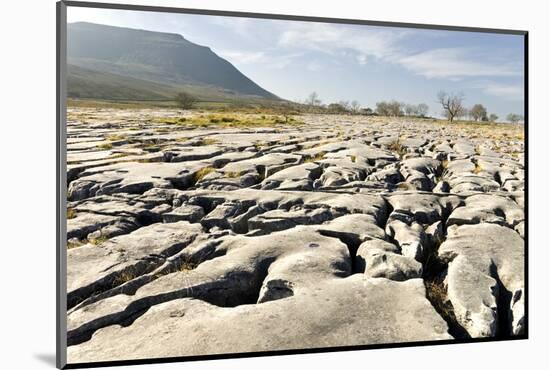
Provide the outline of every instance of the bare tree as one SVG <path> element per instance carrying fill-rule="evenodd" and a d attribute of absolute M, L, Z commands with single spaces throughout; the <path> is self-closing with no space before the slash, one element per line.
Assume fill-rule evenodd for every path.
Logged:
<path fill-rule="evenodd" d="M 320 101 L 319 96 L 315 91 L 311 93 L 306 100 L 306 104 L 313 107 L 321 105 L 321 99 Z"/>
<path fill-rule="evenodd" d="M 437 95 L 437 101 L 442 105 L 443 113 L 448 119 L 451 123 L 455 117 L 459 117 L 465 113 L 466 111 L 463 106 L 464 97 L 462 93 L 454 94 L 449 94 L 441 90 Z"/>
<path fill-rule="evenodd" d="M 384 101 L 380 102 L 377 102 L 376 105 L 376 113 L 381 116 L 389 116 L 389 110 L 388 103 Z"/>
<path fill-rule="evenodd" d="M 416 115 L 419 117 L 426 117 L 428 113 L 429 109 L 428 105 L 424 103 L 421 103 L 417 105 L 416 110 Z"/>
<path fill-rule="evenodd" d="M 184 92 L 181 92 L 176 95 L 175 100 L 178 106 L 182 109 L 191 109 L 196 101 L 196 100 L 193 96 L 189 94 Z"/>
<path fill-rule="evenodd" d="M 334 103 L 328 104 L 327 109 L 329 113 L 340 114 L 348 113 L 350 111 L 340 102 L 338 103 Z"/>
<path fill-rule="evenodd" d="M 376 103 L 376 112 L 378 115 L 385 116 L 403 116 L 404 114 L 402 107 L 403 109 L 404 104 L 394 100 L 393 100 L 389 102 L 384 101 Z"/>
<path fill-rule="evenodd" d="M 350 108 L 353 114 L 358 114 L 361 108 L 361 107 L 360 103 L 356 100 L 353 100 L 350 104 Z"/>
<path fill-rule="evenodd" d="M 476 121 L 483 120 L 487 120 L 487 111 L 485 107 L 481 104 L 475 104 L 470 110 L 470 115 L 472 119 Z"/>
<path fill-rule="evenodd" d="M 297 110 L 295 108 L 295 104 L 289 103 L 283 103 L 283 104 L 276 108 L 275 111 L 282 115 L 285 119 L 285 123 L 288 123 L 290 119 L 291 121 L 293 115 L 298 114 Z"/>
<path fill-rule="evenodd" d="M 425 104 L 421 103 L 417 105 L 411 104 L 405 104 L 401 103 L 404 111 L 405 115 L 410 116 L 421 117 L 425 117 L 428 112 L 429 107 Z"/>
<path fill-rule="evenodd" d="M 392 100 L 389 104 L 390 115 L 393 116 L 403 116 L 404 114 L 403 109 L 404 105 L 405 104 L 394 100 Z"/>
<path fill-rule="evenodd" d="M 338 104 L 343 107 L 345 111 L 350 111 L 350 105 L 349 101 L 339 101 Z"/>

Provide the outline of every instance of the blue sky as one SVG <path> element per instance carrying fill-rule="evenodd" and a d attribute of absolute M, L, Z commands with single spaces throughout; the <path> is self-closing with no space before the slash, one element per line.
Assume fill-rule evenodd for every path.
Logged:
<path fill-rule="evenodd" d="M 509 112 L 523 114 L 524 94 L 524 72 L 523 36 L 465 32 L 334 24 L 243 18 L 68 7 L 68 22 L 82 21 L 180 34 L 188 40 L 211 48 L 215 53 L 228 60 L 242 72 L 264 88 L 285 99 L 303 101 L 311 91 L 316 91 L 324 103 L 346 100 L 357 100 L 365 107 L 374 107 L 377 101 L 393 99 L 413 104 L 428 103 L 432 115 L 439 116 L 441 110 L 435 101 L 438 90 L 464 93 L 466 107 L 478 103 L 485 105 L 490 113 L 496 113 L 502 120 Z"/>

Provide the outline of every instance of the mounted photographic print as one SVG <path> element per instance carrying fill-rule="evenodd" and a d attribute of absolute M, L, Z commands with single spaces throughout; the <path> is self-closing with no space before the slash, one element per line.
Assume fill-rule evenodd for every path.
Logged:
<path fill-rule="evenodd" d="M 442 344 L 527 338 L 527 226 L 526 221 L 527 32 L 231 12 L 74 2 L 58 2 L 58 367 L 77 367 Z"/>

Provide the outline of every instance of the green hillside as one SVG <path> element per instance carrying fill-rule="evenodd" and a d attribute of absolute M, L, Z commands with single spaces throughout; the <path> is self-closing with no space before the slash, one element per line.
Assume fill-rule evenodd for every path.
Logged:
<path fill-rule="evenodd" d="M 71 98 L 84 98 L 104 100 L 169 100 L 173 98 L 177 92 L 175 88 L 162 84 L 144 80 L 91 70 L 72 65 L 68 65 L 68 96 Z"/>
<path fill-rule="evenodd" d="M 69 69 L 68 88 L 70 97 L 99 99 L 128 100 L 171 100 L 178 91 L 185 91 L 194 95 L 200 100 L 215 101 L 226 101 L 263 98 L 270 100 L 280 99 L 259 86 L 235 68 L 232 64 L 216 55 L 207 47 L 197 45 L 186 40 L 180 35 L 116 27 L 81 22 L 68 24 L 68 57 Z"/>

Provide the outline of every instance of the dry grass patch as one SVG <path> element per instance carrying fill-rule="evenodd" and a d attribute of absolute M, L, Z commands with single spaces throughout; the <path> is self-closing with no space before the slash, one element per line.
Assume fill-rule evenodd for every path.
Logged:
<path fill-rule="evenodd" d="M 86 244 L 79 240 L 73 241 L 69 240 L 67 243 L 67 249 L 71 249 L 74 248 L 79 247 Z"/>
<path fill-rule="evenodd" d="M 242 172 L 238 171 L 232 172 L 234 171 L 224 172 L 224 176 L 228 178 L 237 178 L 242 176 Z"/>
<path fill-rule="evenodd" d="M 483 170 L 483 168 L 477 163 L 479 162 L 475 162 L 475 167 L 473 171 L 471 171 L 475 174 L 478 174 L 482 172 Z"/>
<path fill-rule="evenodd" d="M 117 141 L 126 140 L 128 137 L 126 135 L 118 134 L 114 134 L 106 137 L 106 140 L 111 141 Z"/>
<path fill-rule="evenodd" d="M 214 139 L 210 138 L 202 138 L 198 140 L 194 143 L 190 145 L 195 146 L 205 146 L 217 144 L 219 143 L 219 140 Z"/>
<path fill-rule="evenodd" d="M 449 317 L 454 316 L 454 311 L 453 307 L 448 298 L 447 290 L 441 278 L 437 278 L 435 279 L 425 280 L 426 293 L 429 300 L 435 307 L 438 312 L 444 317 Z"/>
<path fill-rule="evenodd" d="M 199 264 L 191 261 L 192 260 L 187 259 L 179 263 L 178 267 L 178 271 L 182 272 L 186 272 L 195 269 L 198 265 Z"/>
<path fill-rule="evenodd" d="M 115 153 L 117 154 L 112 154 L 112 155 L 106 158 L 107 159 L 116 159 L 126 157 L 130 155 L 129 153 Z"/>
<path fill-rule="evenodd" d="M 66 215 L 67 219 L 73 219 L 77 217 L 77 213 L 75 209 L 69 207 L 68 209 L 67 207 L 67 211 Z"/>
<path fill-rule="evenodd" d="M 113 148 L 113 145 L 110 143 L 102 143 L 104 144 L 100 144 L 95 147 L 99 148 L 97 149 L 108 150 Z"/>
<path fill-rule="evenodd" d="M 216 171 L 216 169 L 212 167 L 204 167 L 198 171 L 193 175 L 194 181 L 195 183 L 201 180 L 209 174 L 215 171 Z"/>
<path fill-rule="evenodd" d="M 388 149 L 398 154 L 399 158 L 403 158 L 403 157 L 407 152 L 406 148 L 404 147 L 400 141 L 399 137 L 398 139 L 394 141 L 388 145 Z"/>
<path fill-rule="evenodd" d="M 105 236 L 99 236 L 101 237 L 90 239 L 92 240 L 88 240 L 90 244 L 97 246 L 99 246 L 106 242 L 109 238 Z"/>
<path fill-rule="evenodd" d="M 327 153 L 324 151 L 322 151 L 312 156 L 309 156 L 304 159 L 303 163 L 311 163 L 322 160 Z"/>
<path fill-rule="evenodd" d="M 130 268 L 123 271 L 117 276 L 113 282 L 113 287 L 115 287 L 123 284 L 136 278 L 137 276 L 136 272 L 134 268 Z"/>
<path fill-rule="evenodd" d="M 293 117 L 283 115 L 271 114 L 272 115 L 234 112 L 228 112 L 227 114 L 219 113 L 200 114 L 189 117 L 169 117 L 153 119 L 154 123 L 199 127 L 222 127 L 226 128 L 237 127 L 264 127 L 283 124 L 286 125 L 298 125 L 304 123 Z M 200 110 L 198 113 L 202 113 Z"/>

